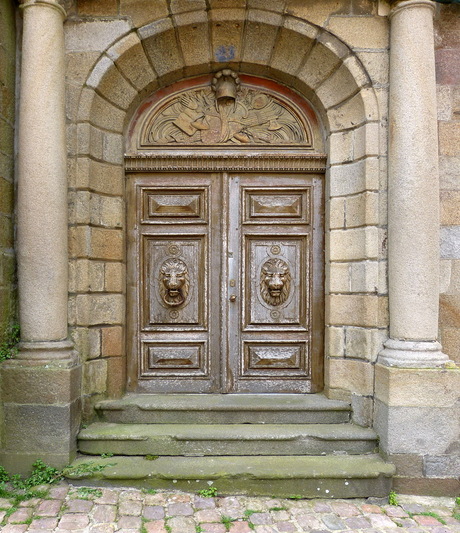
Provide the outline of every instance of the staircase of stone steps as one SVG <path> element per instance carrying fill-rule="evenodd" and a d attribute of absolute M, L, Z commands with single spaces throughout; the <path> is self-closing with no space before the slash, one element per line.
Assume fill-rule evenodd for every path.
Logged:
<path fill-rule="evenodd" d="M 109 465 L 90 476 L 84 474 L 71 476 L 75 482 L 197 491 L 213 486 L 219 494 L 246 494 L 282 497 L 319 497 L 344 498 L 388 495 L 395 468 L 382 460 L 377 451 L 377 437 L 373 430 L 357 426 L 351 422 L 351 406 L 345 402 L 330 400 L 321 394 L 302 395 L 282 394 L 253 395 L 163 394 L 130 394 L 119 400 L 106 400 L 97 405 L 99 420 L 80 432 L 78 441 L 80 455 L 74 464 L 93 463 Z"/>

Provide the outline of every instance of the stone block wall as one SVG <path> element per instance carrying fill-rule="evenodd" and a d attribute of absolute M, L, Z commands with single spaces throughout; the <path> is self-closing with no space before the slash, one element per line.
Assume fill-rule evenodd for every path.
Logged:
<path fill-rule="evenodd" d="M 441 222 L 441 259 L 440 336 L 444 351 L 451 359 L 460 365 L 460 6 L 440 6 L 436 19 L 436 49 L 438 104 L 440 168 Z"/>
<path fill-rule="evenodd" d="M 15 52 L 16 48 L 15 9 L 13 2 L 9 0 L 0 0 L 0 342 L 4 339 L 5 331 L 14 319 L 16 315 L 14 239 L 14 133 L 15 109 Z"/>

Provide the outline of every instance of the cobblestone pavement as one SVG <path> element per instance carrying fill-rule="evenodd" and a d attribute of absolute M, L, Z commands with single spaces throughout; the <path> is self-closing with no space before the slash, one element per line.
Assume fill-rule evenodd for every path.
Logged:
<path fill-rule="evenodd" d="M 323 500 L 301 500 L 240 496 L 203 498 L 195 494 L 178 492 L 139 490 L 120 488 L 96 488 L 76 487 L 62 483 L 50 487 L 47 498 L 24 501 L 14 507 L 8 499 L 0 499 L 0 532 L 5 533 L 202 533 L 281 533 L 298 532 L 319 533 L 353 531 L 365 533 L 401 532 L 420 533 L 441 533 L 460 532 L 460 521 L 453 517 L 454 513 L 459 519 L 460 508 L 455 506 L 454 498 L 430 498 L 398 495 L 398 505 L 388 505 L 383 499 Z"/>

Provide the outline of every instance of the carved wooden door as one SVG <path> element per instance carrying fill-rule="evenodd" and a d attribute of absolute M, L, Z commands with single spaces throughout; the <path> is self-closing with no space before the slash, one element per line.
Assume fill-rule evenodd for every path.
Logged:
<path fill-rule="evenodd" d="M 129 390 L 149 392 L 312 392 L 321 389 L 322 369 L 323 249 L 322 176 L 292 174 L 230 173 L 130 174 L 130 204 L 137 209 L 129 209 L 129 307 L 128 311 L 130 360 L 129 371 Z"/>

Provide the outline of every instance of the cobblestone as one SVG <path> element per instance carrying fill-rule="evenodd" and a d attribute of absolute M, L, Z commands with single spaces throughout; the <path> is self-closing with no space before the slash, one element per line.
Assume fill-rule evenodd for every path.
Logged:
<path fill-rule="evenodd" d="M 199 530 L 203 533 L 310 533 L 460 533 L 460 522 L 453 515 L 459 513 L 454 498 L 427 498 L 412 496 L 398 496 L 399 505 L 391 507 L 385 499 L 319 500 L 300 500 L 239 496 L 203 498 L 196 495 L 182 492 L 141 490 L 118 488 L 82 489 L 64 483 L 51 487 L 46 499 L 32 499 L 23 502 L 11 512 L 12 502 L 4 498 L 0 500 L 0 533 L 195 533 Z"/>

